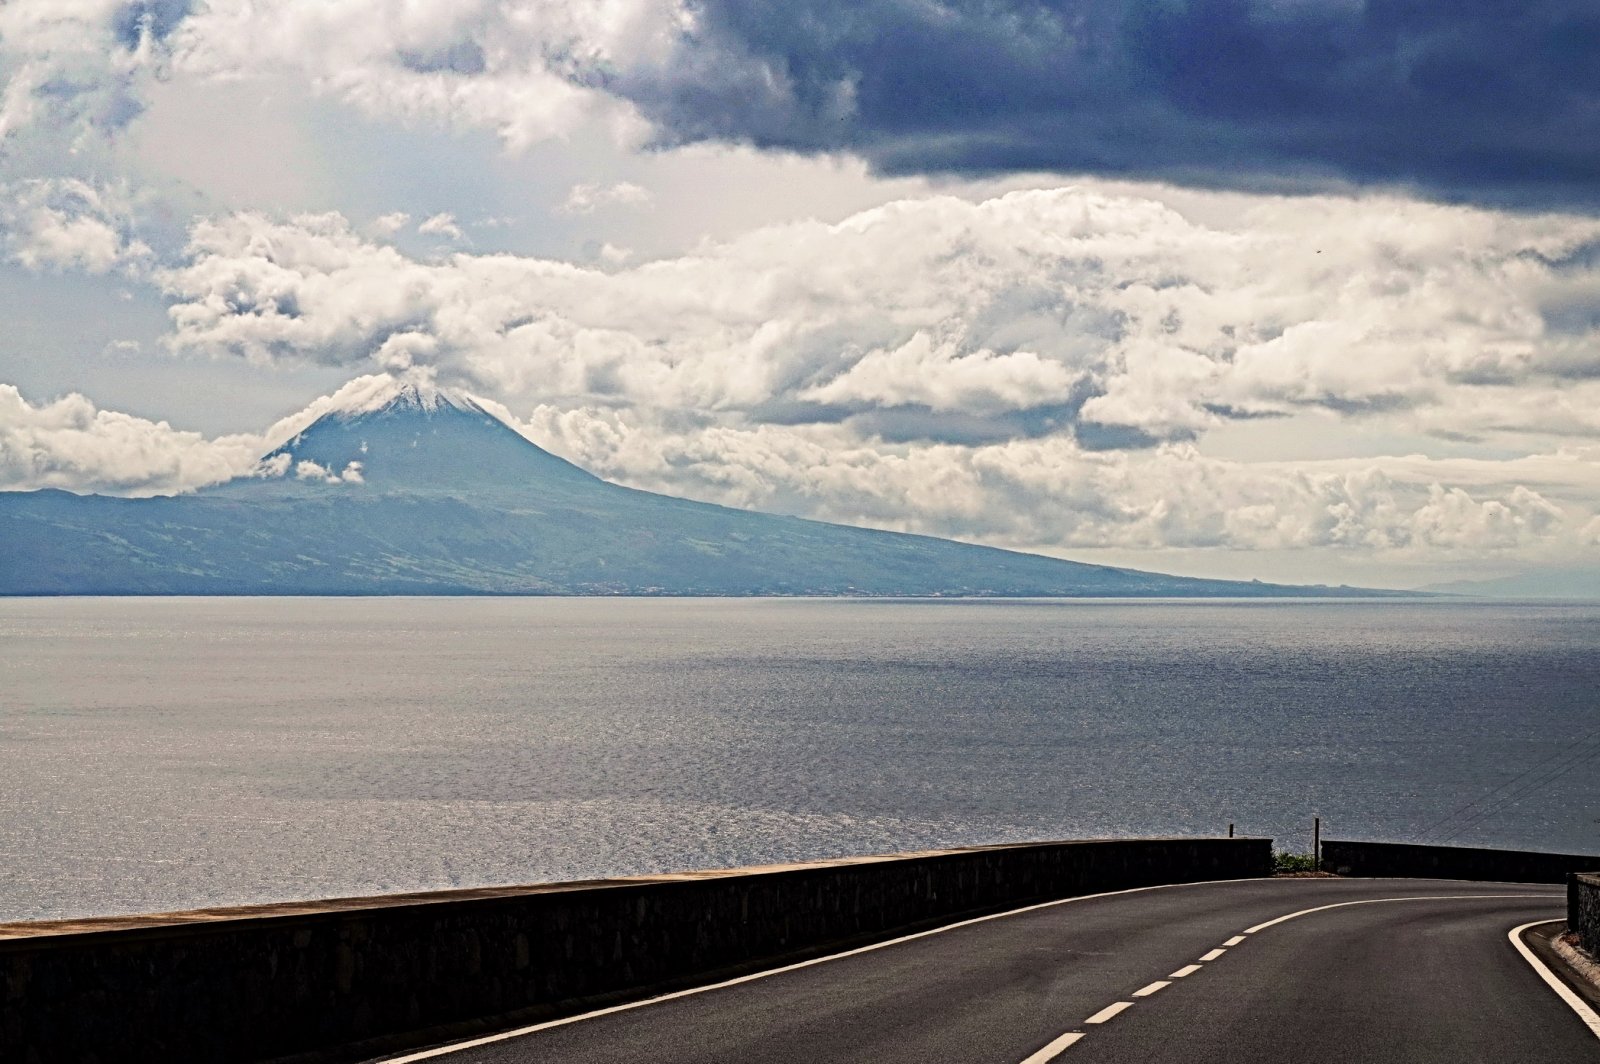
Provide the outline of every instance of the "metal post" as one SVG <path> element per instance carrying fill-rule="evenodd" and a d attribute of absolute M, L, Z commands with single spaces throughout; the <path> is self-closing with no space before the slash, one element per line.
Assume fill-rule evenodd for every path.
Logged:
<path fill-rule="evenodd" d="M 1321 871 L 1320 843 L 1320 815 L 1314 818 L 1313 843 L 1313 871 Z"/>
<path fill-rule="evenodd" d="M 1231 821 L 1228 825 L 1228 838 L 1234 838 L 1235 832 L 1235 825 Z"/>

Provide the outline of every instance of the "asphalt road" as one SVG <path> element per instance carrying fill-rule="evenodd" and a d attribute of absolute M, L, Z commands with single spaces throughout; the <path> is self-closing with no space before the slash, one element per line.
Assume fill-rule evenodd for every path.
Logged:
<path fill-rule="evenodd" d="M 887 946 L 475 1046 L 398 1058 L 457 1064 L 616 1064 L 622 1062 L 809 1064 L 836 1061 L 998 1064 L 1090 1061 L 1120 1064 L 1299 1062 L 1600 1063 L 1600 1040 L 1515 951 L 1506 933 L 1518 925 L 1565 915 L 1560 888 L 1438 880 L 1254 880 L 1172 887 L 1077 900 L 957 927 Z"/>

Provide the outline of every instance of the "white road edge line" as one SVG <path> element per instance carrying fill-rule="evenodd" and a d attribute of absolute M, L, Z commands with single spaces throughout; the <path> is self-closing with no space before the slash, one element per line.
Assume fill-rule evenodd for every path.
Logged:
<path fill-rule="evenodd" d="M 1314 913 L 1351 906 L 1395 902 L 1415 901 L 1462 900 L 1485 900 L 1523 898 L 1530 899 L 1564 899 L 1566 895 L 1544 894 L 1487 894 L 1483 895 L 1422 896 L 1368 899 L 1331 904 L 1298 911 L 1265 922 L 1246 929 L 1244 934 L 1249 935 L 1284 922 Z"/>
<path fill-rule="evenodd" d="M 715 983 L 686 989 L 481 1037 L 393 1057 L 381 1058 L 381 1064 L 409 1064 L 584 1021 L 729 987 L 897 945 L 973 925 L 1066 904 L 1156 890 L 1226 883 L 1256 883 L 1270 880 L 1253 879 L 1200 881 L 1192 883 L 1161 884 L 1052 900 L 965 920 L 869 945 Z"/>
<path fill-rule="evenodd" d="M 1172 973 L 1168 977 L 1169 980 L 1173 980 L 1183 978 L 1202 969 L 1202 965 L 1198 964 L 1189 964 Z"/>
<path fill-rule="evenodd" d="M 1131 1001 L 1118 1001 L 1104 1008 L 1084 1021 L 1085 1024 L 1103 1024 L 1127 1009 L 1132 1007 L 1135 1003 Z"/>
<path fill-rule="evenodd" d="M 1242 943 L 1246 940 L 1244 935 L 1238 935 L 1226 940 L 1223 945 L 1226 947 L 1233 947 Z"/>
<path fill-rule="evenodd" d="M 1134 992 L 1132 996 L 1138 998 L 1143 997 L 1147 997 L 1172 984 L 1169 980 L 1157 980 Z"/>
<path fill-rule="evenodd" d="M 1600 1039 L 1600 1016 L 1540 960 L 1522 940 L 1523 933 L 1529 929 L 1542 924 L 1564 922 L 1560 920 L 1545 920 L 1527 923 L 1512 929 L 1508 935 L 1510 942 L 1541 977 L 1561 998 L 1570 1007 L 1577 1013 L 1580 1019 L 1596 1037 Z"/>
<path fill-rule="evenodd" d="M 1064 1050 L 1083 1038 L 1084 1034 L 1080 1032 L 1068 1032 L 1055 1039 L 1024 1060 L 1021 1064 L 1046 1064 L 1061 1054 Z"/>
<path fill-rule="evenodd" d="M 1203 955 L 1198 959 L 1202 962 L 1210 962 L 1216 960 L 1228 951 L 1223 948 L 1216 948 Z"/>

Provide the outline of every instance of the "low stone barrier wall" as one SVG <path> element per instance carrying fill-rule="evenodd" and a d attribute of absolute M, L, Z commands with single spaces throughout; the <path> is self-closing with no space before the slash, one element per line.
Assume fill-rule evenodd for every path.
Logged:
<path fill-rule="evenodd" d="M 1568 880 L 1568 928 L 1577 935 L 1580 945 L 1592 957 L 1600 959 L 1600 871 L 1593 874 L 1574 873 Z"/>
<path fill-rule="evenodd" d="M 136 917 L 0 925 L 0 1060 L 14 1064 L 264 1061 L 292 1057 L 335 1061 L 467 1033 L 487 1022 L 532 1022 L 721 978 L 1032 901 L 1157 884 L 1270 875 L 1270 839 L 1165 839 L 1017 844 L 736 870 L 251 907 Z"/>
<path fill-rule="evenodd" d="M 1600 868 L 1600 856 L 1409 844 L 1323 840 L 1322 847 L 1322 869 L 1342 875 L 1379 878 L 1432 878 L 1533 883 L 1566 883 L 1569 873 L 1590 871 Z"/>

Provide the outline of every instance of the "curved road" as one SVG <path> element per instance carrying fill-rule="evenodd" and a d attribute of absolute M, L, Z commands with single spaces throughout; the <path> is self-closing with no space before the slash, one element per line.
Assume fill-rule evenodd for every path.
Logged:
<path fill-rule="evenodd" d="M 885 1064 L 1072 1064 L 1076 1061 L 1122 1064 L 1298 1062 L 1600 1063 L 1600 1038 L 1512 946 L 1507 932 L 1520 925 L 1564 916 L 1564 898 L 1557 887 L 1446 881 L 1309 879 L 1244 881 L 1155 888 L 1048 904 L 701 990 L 504 1036 L 389 1059 L 447 1064 L 614 1064 L 620 1062 L 811 1064 L 847 1060 Z"/>

